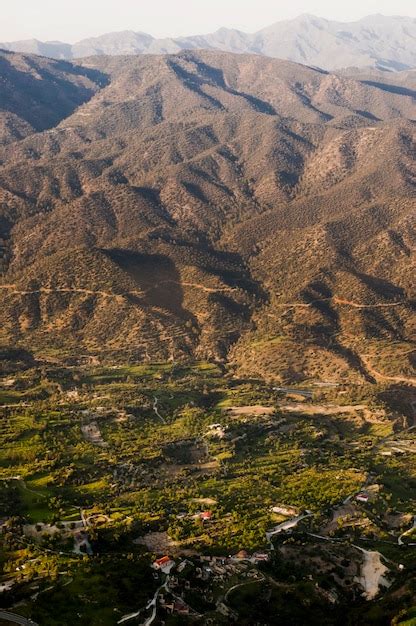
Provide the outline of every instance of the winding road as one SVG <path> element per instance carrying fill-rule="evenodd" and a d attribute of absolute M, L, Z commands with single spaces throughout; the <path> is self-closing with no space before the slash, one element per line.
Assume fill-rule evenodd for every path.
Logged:
<path fill-rule="evenodd" d="M 404 383 L 416 386 L 416 378 L 399 376 L 389 376 L 382 373 L 377 370 L 370 364 L 366 355 L 359 355 L 366 368 L 369 374 L 371 374 L 376 380 L 383 381 L 388 381 L 395 382 Z"/>
<path fill-rule="evenodd" d="M 398 544 L 399 546 L 406 545 L 402 538 L 412 533 L 416 528 L 416 516 L 414 516 L 413 520 L 413 524 L 411 528 L 402 533 L 398 538 Z"/>
<path fill-rule="evenodd" d="M 162 589 L 168 590 L 169 575 L 164 584 L 159 587 L 156 591 L 152 599 L 148 603 L 145 608 L 147 610 L 153 607 L 151 615 L 146 619 L 142 626 L 150 626 L 153 622 L 156 617 L 157 611 L 157 600 L 160 593 Z M 144 609 L 140 609 L 134 613 L 128 614 L 122 617 L 117 623 L 120 624 L 124 623 L 138 617 L 143 610 Z"/>
<path fill-rule="evenodd" d="M 24 626 L 38 626 L 38 624 L 31 620 L 20 615 L 0 610 L 0 620 L 4 620 L 7 621 Z"/>
<path fill-rule="evenodd" d="M 37 289 L 27 290 L 18 289 L 16 284 L 6 284 L 0 285 L 0 290 L 8 291 L 13 295 L 25 296 L 39 294 L 62 293 L 75 293 L 87 295 L 96 295 L 108 298 L 121 298 L 130 296 L 141 297 L 165 284 L 173 284 L 182 287 L 184 286 L 201 290 L 207 293 L 228 292 L 236 291 L 238 289 L 231 287 L 211 287 L 198 283 L 186 282 L 170 280 L 165 280 L 151 286 L 146 289 L 134 290 L 130 290 L 117 293 L 100 290 L 89 289 L 78 287 L 64 287 L 54 286 L 48 287 L 44 286 Z"/>
<path fill-rule="evenodd" d="M 261 578 L 256 580 L 254 579 L 249 580 L 238 584 L 233 585 L 230 589 L 228 589 L 224 597 L 224 601 L 228 602 L 229 596 L 233 591 L 237 589 L 246 585 L 253 584 L 253 583 L 266 580 L 264 574 L 260 572 L 258 573 L 261 573 Z"/>
<path fill-rule="evenodd" d="M 341 306 L 347 306 L 352 308 L 361 309 L 391 308 L 401 306 L 405 306 L 409 303 L 406 301 L 401 301 L 390 303 L 383 303 L 369 304 L 359 303 L 338 297 L 339 296 L 332 296 L 332 297 L 316 299 L 310 302 L 290 302 L 273 304 L 274 307 L 281 308 L 310 308 L 314 306 L 314 304 L 321 302 L 332 302 Z"/>
<path fill-rule="evenodd" d="M 153 409 L 158 418 L 165 424 L 166 424 L 166 421 L 160 413 L 158 409 L 158 398 L 155 396 L 154 398 Z"/>

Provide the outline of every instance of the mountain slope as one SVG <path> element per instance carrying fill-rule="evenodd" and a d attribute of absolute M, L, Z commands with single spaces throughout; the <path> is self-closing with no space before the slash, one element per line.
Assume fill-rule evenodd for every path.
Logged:
<path fill-rule="evenodd" d="M 297 62 L 309 64 L 327 69 L 334 69 L 351 66 L 364 67 L 373 67 L 391 70 L 398 70 L 416 67 L 415 35 L 416 31 L 416 20 L 413 18 L 377 15 L 372 15 L 351 23 L 334 22 L 310 15 L 303 15 L 294 20 L 275 24 L 261 31 L 254 36 L 254 43 L 262 54 L 290 59 Z"/>
<path fill-rule="evenodd" d="M 0 51 L 0 143 L 5 143 L 54 126 L 60 121 L 69 115 L 81 104 L 87 101 L 105 82 L 105 77 L 96 72 L 77 67 L 70 64 L 37 57 L 32 57 Z"/>
<path fill-rule="evenodd" d="M 1 342 L 42 351 L 53 347 L 107 357 L 126 353 L 136 359 L 214 358 L 231 361 L 242 371 L 287 380 L 302 378 L 372 380 L 374 369 L 388 376 L 411 375 L 411 348 L 415 338 L 414 291 L 415 247 L 415 129 L 412 93 L 353 79 L 263 57 L 204 51 L 173 55 L 86 59 L 78 72 L 96 72 L 109 83 L 52 130 L 34 134 L 0 149 L 0 202 L 3 256 Z M 396 343 L 398 357 L 387 358 Z"/>
<path fill-rule="evenodd" d="M 252 34 L 245 33 L 234 29 L 223 28 L 212 34 L 175 38 L 157 39 L 145 33 L 129 31 L 110 33 L 80 41 L 73 45 L 57 42 L 41 42 L 33 40 L 3 43 L 0 47 L 18 52 L 40 54 L 61 59 L 70 59 L 98 55 L 123 55 L 176 53 L 186 49 L 214 49 L 238 53 L 252 53 L 284 59 L 332 70 L 345 67 L 371 67 L 394 71 L 416 67 L 416 20 L 412 18 L 393 16 L 372 15 L 355 22 L 342 23 L 328 20 L 311 15 L 302 15 L 295 19 L 279 22 Z"/>

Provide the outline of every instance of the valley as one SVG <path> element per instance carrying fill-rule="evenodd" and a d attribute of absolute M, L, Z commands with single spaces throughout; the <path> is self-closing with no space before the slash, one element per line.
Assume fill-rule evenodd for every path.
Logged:
<path fill-rule="evenodd" d="M 9 372 L 2 377 L 1 408 L 0 500 L 3 512 L 0 586 L 2 607 L 37 624 L 79 624 L 155 623 L 251 624 L 255 619 L 271 624 L 277 615 L 300 622 L 336 624 L 343 614 L 349 624 L 379 624 L 377 615 L 396 617 L 398 594 L 402 610 L 414 611 L 414 507 L 416 499 L 414 387 L 405 384 L 329 385 L 317 381 L 280 390 L 260 379 L 241 378 L 210 363 L 157 363 L 105 366 L 53 364 L 46 362 L 24 367 L 9 360 Z M 166 556 L 167 565 L 156 566 Z"/>
<path fill-rule="evenodd" d="M 0 620 L 37 626 L 83 626 L 216 624 L 312 626 L 411 626 L 416 618 L 416 481 L 415 308 L 416 304 L 415 95 L 411 71 L 389 72 L 367 68 L 330 71 L 255 54 L 189 49 L 173 54 L 90 56 L 70 62 L 0 49 Z"/>

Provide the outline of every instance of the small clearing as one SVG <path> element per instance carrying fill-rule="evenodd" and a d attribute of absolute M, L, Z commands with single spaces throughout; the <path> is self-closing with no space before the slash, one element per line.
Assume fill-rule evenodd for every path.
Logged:
<path fill-rule="evenodd" d="M 27 537 L 36 538 L 40 538 L 46 535 L 51 536 L 59 534 L 64 535 L 70 535 L 75 533 L 84 528 L 84 524 L 82 520 L 77 520 L 73 521 L 68 521 L 60 522 L 57 524 L 47 524 L 43 523 L 33 524 L 25 524 L 23 527 L 23 534 Z"/>
<path fill-rule="evenodd" d="M 179 542 L 174 541 L 169 537 L 167 532 L 152 532 L 134 540 L 134 544 L 143 545 L 151 552 L 155 554 L 169 554 L 173 556 L 179 555 L 188 556 L 192 556 L 198 554 L 195 550 L 184 548 L 182 548 Z"/>
<path fill-rule="evenodd" d="M 232 417 L 238 417 L 244 415 L 248 415 L 252 416 L 256 415 L 258 416 L 267 415 L 271 415 L 275 413 L 275 408 L 269 406 L 253 405 L 255 406 L 250 406 L 230 407 L 223 409 L 225 413 Z"/>
<path fill-rule="evenodd" d="M 86 441 L 90 443 L 104 448 L 107 444 L 103 439 L 99 428 L 97 422 L 94 421 L 90 423 L 82 425 L 81 428 L 82 433 Z"/>
<path fill-rule="evenodd" d="M 321 534 L 325 535 L 329 535 L 331 532 L 335 532 L 338 528 L 338 520 L 346 520 L 347 518 L 351 521 L 361 514 L 357 506 L 353 503 L 349 501 L 333 509 L 333 516 L 330 522 L 321 530 Z"/>
<path fill-rule="evenodd" d="M 191 439 L 187 440 L 181 440 L 169 443 L 164 447 L 163 451 L 166 458 L 173 463 L 185 465 L 199 465 L 211 460 L 209 456 L 207 445 L 205 441 L 201 439 Z"/>
<path fill-rule="evenodd" d="M 192 497 L 191 502 L 205 505 L 209 506 L 218 504 L 217 503 L 217 500 L 210 498 L 193 498 Z"/>
<path fill-rule="evenodd" d="M 380 553 L 376 551 L 367 551 L 356 546 L 364 554 L 364 559 L 359 577 L 357 577 L 357 582 L 363 587 L 365 600 L 373 600 L 377 595 L 380 589 L 380 586 L 389 587 L 390 585 L 389 581 L 385 578 L 385 574 L 390 570 L 382 563 Z"/>
<path fill-rule="evenodd" d="M 318 405 L 302 403 L 279 403 L 278 408 L 282 411 L 312 415 L 330 415 L 339 414 L 354 413 L 357 411 L 365 411 L 368 407 L 365 405 Z"/>

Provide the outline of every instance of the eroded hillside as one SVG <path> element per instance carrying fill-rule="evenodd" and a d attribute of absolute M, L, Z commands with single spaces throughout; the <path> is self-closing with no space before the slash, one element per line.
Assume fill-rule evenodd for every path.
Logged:
<path fill-rule="evenodd" d="M 21 124 L 31 123 L 30 137 L 22 129 L 0 151 L 0 203 L 2 235 L 1 342 L 41 352 L 53 347 L 107 357 L 128 353 L 133 359 L 204 358 L 225 360 L 244 371 L 281 379 L 374 380 L 377 376 L 414 378 L 415 223 L 415 111 L 413 91 L 367 79 L 357 80 L 263 57 L 212 52 L 184 52 L 178 55 L 88 58 L 79 66 L 63 65 L 84 85 L 82 98 L 51 123 L 35 122 L 4 104 L 5 117 L 18 113 Z M 15 55 L 22 71 L 31 80 L 37 58 Z"/>

